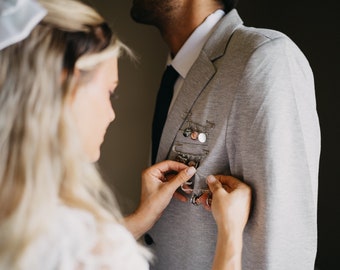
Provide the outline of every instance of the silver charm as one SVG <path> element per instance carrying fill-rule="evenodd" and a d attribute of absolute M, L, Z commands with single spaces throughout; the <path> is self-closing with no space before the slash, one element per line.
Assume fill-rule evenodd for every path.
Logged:
<path fill-rule="evenodd" d="M 207 139 L 207 135 L 204 133 L 199 133 L 198 135 L 198 139 L 201 143 L 205 143 Z"/>
<path fill-rule="evenodd" d="M 183 136 L 189 138 L 190 138 L 195 141 L 197 140 L 201 143 L 206 143 L 208 138 L 208 130 L 210 130 L 214 128 L 215 124 L 209 121 L 206 121 L 206 125 L 199 124 L 192 121 L 190 119 L 191 114 L 189 114 L 186 123 L 186 127 L 183 131 Z"/>
<path fill-rule="evenodd" d="M 183 132 L 183 134 L 185 137 L 189 137 L 191 134 L 192 133 L 192 129 L 189 127 L 190 128 L 186 128 Z"/>

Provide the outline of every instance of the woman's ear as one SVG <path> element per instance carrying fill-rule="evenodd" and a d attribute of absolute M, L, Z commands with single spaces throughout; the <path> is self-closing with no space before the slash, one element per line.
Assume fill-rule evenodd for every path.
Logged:
<path fill-rule="evenodd" d="M 69 86 L 68 95 L 67 93 L 68 98 L 71 102 L 73 101 L 76 95 L 79 88 L 80 81 L 80 77 L 81 71 L 77 68 L 75 67 L 70 79 Z M 62 76 L 63 80 L 67 80 L 68 75 L 66 70 L 65 69 L 62 73 Z"/>

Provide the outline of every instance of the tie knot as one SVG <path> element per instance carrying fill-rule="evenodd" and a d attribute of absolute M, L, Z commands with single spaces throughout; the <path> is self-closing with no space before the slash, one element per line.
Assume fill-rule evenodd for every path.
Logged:
<path fill-rule="evenodd" d="M 164 79 L 165 81 L 174 83 L 177 79 L 179 75 L 179 73 L 174 69 L 172 65 L 168 65 L 164 73 Z"/>

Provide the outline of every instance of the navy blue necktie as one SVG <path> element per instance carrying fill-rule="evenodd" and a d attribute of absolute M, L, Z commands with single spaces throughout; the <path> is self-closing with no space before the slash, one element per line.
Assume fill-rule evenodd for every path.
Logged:
<path fill-rule="evenodd" d="M 174 85 L 179 75 L 175 69 L 170 65 L 166 69 L 163 75 L 159 91 L 158 92 L 155 109 L 152 127 L 152 164 L 154 164 L 156 160 L 160 140 L 163 130 L 164 125 L 166 120 L 169 108 L 172 98 Z"/>

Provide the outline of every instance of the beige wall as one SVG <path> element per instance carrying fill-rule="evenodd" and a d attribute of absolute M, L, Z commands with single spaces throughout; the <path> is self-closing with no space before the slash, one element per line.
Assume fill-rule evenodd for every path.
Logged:
<path fill-rule="evenodd" d="M 122 207 L 123 212 L 127 213 L 133 210 L 139 201 L 140 185 L 140 173 L 148 165 L 151 133 L 151 124 L 156 93 L 166 58 L 166 46 L 161 39 L 156 28 L 138 24 L 130 19 L 129 12 L 132 1 L 123 0 L 119 1 L 94 0 L 90 1 L 109 22 L 122 41 L 132 48 L 139 58 L 139 63 L 135 64 L 126 57 L 121 59 L 119 63 L 119 85 L 117 89 L 118 99 L 113 101 L 116 118 L 108 130 L 105 141 L 102 147 L 99 164 L 104 176 L 114 190 Z"/>

